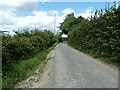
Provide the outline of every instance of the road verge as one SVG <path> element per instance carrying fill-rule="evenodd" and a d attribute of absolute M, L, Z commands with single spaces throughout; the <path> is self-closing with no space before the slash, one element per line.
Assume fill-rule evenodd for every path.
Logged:
<path fill-rule="evenodd" d="M 46 57 L 46 58 L 42 63 L 38 65 L 36 69 L 33 71 L 32 70 L 32 74 L 30 73 L 29 72 L 29 77 L 22 81 L 18 83 L 13 87 L 15 88 L 38 88 L 42 87 L 47 80 L 48 79 L 49 79 L 48 73 L 49 73 L 51 65 L 52 67 L 52 63 L 54 56 L 54 49 L 53 51 L 54 47 L 58 44 L 56 44 L 51 48 L 49 49 L 51 49 L 49 53 Z"/>
<path fill-rule="evenodd" d="M 8 71 L 8 74 L 6 78 L 2 79 L 2 88 L 12 88 L 16 86 L 16 83 L 20 82 L 33 75 L 37 72 L 36 68 L 40 67 L 39 68 L 43 68 L 44 64 L 47 62 L 45 59 L 49 52 L 54 49 L 54 48 L 57 44 L 57 43 L 53 45 L 53 46 L 46 50 L 39 53 L 34 57 L 30 59 L 26 60 L 21 60 L 20 62 L 13 64 L 12 65 L 13 69 L 12 71 Z M 42 69 L 41 70 L 40 72 L 42 72 Z M 39 66 L 40 65 L 42 66 Z"/>

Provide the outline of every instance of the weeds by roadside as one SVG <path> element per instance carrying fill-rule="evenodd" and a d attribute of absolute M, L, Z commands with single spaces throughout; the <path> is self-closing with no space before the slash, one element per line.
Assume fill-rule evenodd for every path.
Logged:
<path fill-rule="evenodd" d="M 36 69 L 38 65 L 42 63 L 42 61 L 43 63 L 47 55 L 50 51 L 54 49 L 54 48 L 57 44 L 56 42 L 53 46 L 46 50 L 39 53 L 34 57 L 30 59 L 26 60 L 20 60 L 19 62 L 12 64 L 7 68 L 8 70 L 8 71 L 4 77 L 3 75 L 3 79 L 2 88 L 12 88 L 14 85 L 15 84 L 19 81 L 21 81 L 25 79 L 26 78 L 27 78 L 28 73 Z M 11 67 L 14 69 L 9 71 L 9 67 Z"/>

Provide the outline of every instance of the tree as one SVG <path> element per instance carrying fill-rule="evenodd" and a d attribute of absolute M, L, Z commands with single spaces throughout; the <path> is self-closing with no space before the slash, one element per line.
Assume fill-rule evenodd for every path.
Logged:
<path fill-rule="evenodd" d="M 65 17 L 65 19 L 63 23 L 62 22 L 60 28 L 62 31 L 62 33 L 67 34 L 68 34 L 69 31 L 71 31 L 71 29 L 74 24 L 75 17 L 73 13 L 69 14 Z"/>
<path fill-rule="evenodd" d="M 96 57 L 101 57 L 108 58 L 107 61 L 108 62 L 112 62 L 117 63 L 119 61 L 120 55 L 118 54 L 120 50 L 120 43 L 119 45 L 120 39 L 120 34 L 119 36 L 120 30 L 120 11 L 120 5 L 117 9 L 115 6 L 117 5 L 114 5 L 114 6 L 108 9 L 97 11 L 96 11 L 94 16 L 90 16 L 92 17 L 88 19 L 85 19 L 82 17 L 81 16 L 77 18 L 74 17 L 74 14 L 70 14 L 66 16 L 66 18 L 63 23 L 62 22 L 60 27 L 62 31 L 62 33 L 64 33 L 68 34 L 68 41 L 69 45 L 73 46 L 73 47 L 85 52 L 90 53 L 91 53 Z"/>

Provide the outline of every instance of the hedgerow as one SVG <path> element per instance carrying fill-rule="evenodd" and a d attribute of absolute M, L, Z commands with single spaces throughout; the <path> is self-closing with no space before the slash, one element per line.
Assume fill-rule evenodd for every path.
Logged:
<path fill-rule="evenodd" d="M 96 11 L 94 16 L 92 16 L 87 19 L 84 18 L 80 16 L 81 17 L 75 18 L 75 17 L 73 13 L 66 16 L 66 18 L 63 23 L 62 22 L 60 27 L 62 31 L 62 33 L 64 33 L 68 34 L 68 43 L 72 46 L 78 49 L 87 53 L 90 53 L 95 57 L 105 58 L 103 59 L 107 61 L 107 62 L 118 63 L 120 57 L 119 53 L 120 49 L 120 27 L 120 7 L 117 8 L 116 6 L 117 5 L 113 6 L 109 9 L 102 10 L 102 8 L 100 11 Z"/>
<path fill-rule="evenodd" d="M 14 32 L 17 33 L 13 36 L 11 36 L 7 35 L 9 36 L 3 35 L 2 38 L 2 61 L 3 65 L 6 65 L 20 60 L 21 58 L 22 60 L 27 59 L 33 57 L 36 53 L 40 52 L 48 48 L 54 44 L 52 43 L 56 43 L 55 42 L 54 34 L 49 31 L 45 30 L 46 31 L 40 31 L 36 29 L 37 30 L 29 31 L 27 30 L 23 32 L 24 31 L 18 32 L 19 31 Z"/>
<path fill-rule="evenodd" d="M 56 46 L 54 45 L 53 45 L 56 41 L 56 37 L 55 39 L 54 34 L 49 31 L 46 30 L 42 31 L 35 29 L 36 30 L 27 31 L 29 30 L 15 31 L 15 36 L 6 35 L 2 35 L 2 88 L 11 88 L 13 87 L 15 83 L 24 79 L 27 78 L 27 74 L 32 70 L 33 70 L 40 64 L 44 61 L 46 56 L 50 50 L 50 47 L 53 46 L 52 48 Z"/>

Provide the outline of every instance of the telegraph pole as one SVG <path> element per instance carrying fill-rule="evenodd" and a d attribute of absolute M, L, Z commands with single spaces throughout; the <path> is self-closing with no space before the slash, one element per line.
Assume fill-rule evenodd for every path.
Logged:
<path fill-rule="evenodd" d="M 56 33 L 56 14 L 55 12 L 54 19 L 54 33 Z"/>
<path fill-rule="evenodd" d="M 56 17 L 57 13 L 55 12 L 54 17 L 54 33 L 56 33 Z M 56 7 L 57 3 L 53 2 L 55 3 L 55 11 L 56 11 Z"/>

